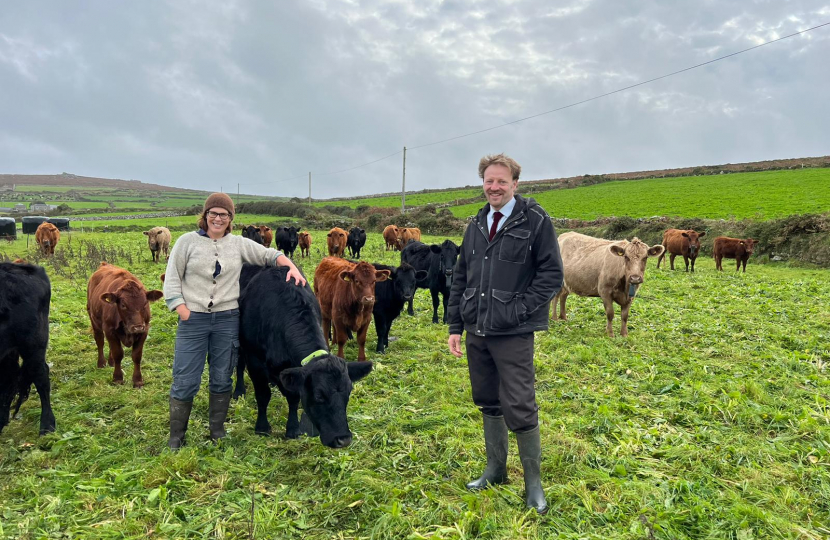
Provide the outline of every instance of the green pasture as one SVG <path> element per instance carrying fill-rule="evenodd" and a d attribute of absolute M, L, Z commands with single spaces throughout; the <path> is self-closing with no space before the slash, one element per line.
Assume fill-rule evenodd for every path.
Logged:
<path fill-rule="evenodd" d="M 709 218 L 713 219 L 748 218 L 763 220 L 796 214 L 821 213 L 830 208 L 830 169 L 802 169 L 729 174 L 722 175 L 650 179 L 608 182 L 591 186 L 547 191 L 532 195 L 552 217 L 591 220 L 604 216 L 652 217 L 657 216 Z M 484 202 L 450 208 L 455 217 L 463 218 L 476 214 Z"/>
<path fill-rule="evenodd" d="M 551 510 L 545 518 L 524 510 L 521 466 L 511 439 L 508 485 L 469 494 L 463 484 L 481 471 L 485 461 L 480 415 L 472 405 L 466 363 L 448 355 L 446 326 L 431 324 L 431 303 L 425 290 L 416 295 L 416 317 L 403 316 L 393 324 L 390 348 L 382 357 L 374 353 L 375 332 L 370 328 L 367 352 L 376 368 L 355 386 L 348 412 L 354 443 L 336 452 L 309 438 L 283 439 L 287 404 L 275 388 L 269 414 L 275 433 L 267 438 L 253 434 L 256 408 L 252 392 L 231 406 L 227 440 L 213 447 L 207 439 L 207 380 L 196 399 L 185 449 L 174 455 L 167 450 L 168 398 L 177 318 L 160 303 L 152 304 L 152 326 L 143 357 L 144 389 L 112 385 L 110 369 L 96 369 L 95 347 L 85 310 L 86 280 L 102 255 L 134 272 L 150 288 L 160 288 L 164 264 L 153 264 L 142 233 L 72 233 L 72 243 L 60 241 L 55 258 L 45 264 L 53 282 L 49 358 L 57 433 L 38 438 L 39 403 L 35 393 L 0 436 L 0 538 L 96 538 L 585 539 L 818 539 L 830 536 L 830 403 L 827 365 L 830 361 L 830 272 L 750 262 L 746 273 L 716 272 L 711 258 L 698 260 L 696 274 L 658 269 L 652 260 L 632 309 L 629 338 L 606 338 L 602 306 L 598 298 L 569 298 L 569 319 L 536 336 L 536 375 L 543 447 L 543 483 Z M 385 251 L 380 234 L 369 234 L 364 259 L 395 264 L 400 254 Z M 322 256 L 323 231 L 313 231 L 312 258 L 297 261 L 309 278 Z M 1 255 L 39 257 L 20 240 L 0 246 Z M 344 356 L 353 361 L 358 353 L 352 341 Z M 133 368 L 127 358 L 124 368 L 128 382 Z"/>
<path fill-rule="evenodd" d="M 477 196 L 482 194 L 482 189 L 458 189 L 445 191 L 429 193 L 407 193 L 405 200 L 407 208 L 422 206 L 428 204 L 448 203 L 457 200 Z M 401 204 L 401 198 L 398 196 L 373 197 L 345 200 L 319 201 L 312 202 L 313 206 L 321 207 L 324 206 L 346 206 L 353 208 L 364 205 L 386 208 L 385 207 L 399 208 Z"/>

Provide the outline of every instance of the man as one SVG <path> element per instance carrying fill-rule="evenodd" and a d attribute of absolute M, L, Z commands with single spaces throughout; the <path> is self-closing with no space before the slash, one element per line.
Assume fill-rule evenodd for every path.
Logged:
<path fill-rule="evenodd" d="M 515 433 L 524 474 L 527 506 L 543 515 L 548 509 L 540 479 L 541 447 L 534 385 L 535 373 L 533 361 L 535 331 L 547 330 L 550 301 L 562 286 L 563 269 L 554 228 L 548 214 L 532 199 L 525 199 L 516 193 L 521 168 L 515 160 L 503 154 L 482 157 L 479 166 L 479 175 L 483 180 L 484 193 L 488 201 L 467 228 L 455 270 L 449 303 L 449 350 L 455 357 L 461 357 L 461 333 L 467 330 L 466 349 L 474 402 L 482 411 L 487 461 L 487 465 L 481 477 L 467 484 L 468 489 L 477 490 L 507 481 L 508 428 Z"/>

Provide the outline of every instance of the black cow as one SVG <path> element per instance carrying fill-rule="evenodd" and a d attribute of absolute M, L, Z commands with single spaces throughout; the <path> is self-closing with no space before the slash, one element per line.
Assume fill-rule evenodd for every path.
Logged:
<path fill-rule="evenodd" d="M 276 230 L 275 241 L 277 249 L 281 251 L 288 256 L 293 259 L 293 254 L 298 244 L 298 233 L 300 229 L 299 227 L 290 226 L 288 227 L 281 227 Z"/>
<path fill-rule="evenodd" d="M 17 397 L 11 417 L 15 416 L 29 395 L 33 383 L 41 400 L 40 435 L 55 431 L 55 418 L 51 407 L 49 369 L 46 360 L 51 289 L 50 281 L 42 267 L 23 263 L 0 263 L 0 433 L 8 423 L 13 400 Z"/>
<path fill-rule="evenodd" d="M 242 236 L 258 243 L 264 246 L 264 241 L 262 240 L 261 233 L 259 228 L 251 225 L 246 227 L 244 225 L 242 228 Z"/>
<path fill-rule="evenodd" d="M 373 308 L 373 314 L 378 341 L 376 351 L 382 354 L 388 346 L 389 340 L 389 332 L 393 321 L 397 318 L 406 302 L 411 300 L 416 290 L 416 279 L 425 279 L 428 273 L 422 270 L 416 271 L 410 264 L 402 263 L 400 267 L 394 267 L 381 264 L 372 264 L 378 270 L 390 270 L 390 279 L 375 284 L 375 302 Z"/>
<path fill-rule="evenodd" d="M 447 301 L 451 288 L 454 268 L 459 252 L 459 247 L 450 240 L 445 240 L 440 246 L 435 244 L 428 245 L 415 241 L 410 242 L 401 252 L 401 261 L 410 264 L 417 270 L 424 270 L 429 273 L 425 279 L 418 280 L 417 287 L 429 289 L 432 296 L 433 306 L 433 323 L 438 323 L 439 292 L 443 297 L 443 305 L 444 309 L 443 322 L 447 324 Z M 413 300 L 409 299 L 407 313 L 414 316 Z"/>
<path fill-rule="evenodd" d="M 347 240 L 347 246 L 350 251 L 350 256 L 360 259 L 360 252 L 366 241 L 366 234 L 364 229 L 357 227 L 353 227 L 349 232 Z"/>
<path fill-rule="evenodd" d="M 302 430 L 297 416 L 298 406 L 302 402 L 304 422 L 307 416 L 313 426 L 304 426 L 303 431 L 310 434 L 318 431 L 322 444 L 334 448 L 346 447 L 351 443 L 352 435 L 349 429 L 346 411 L 353 383 L 367 375 L 372 369 L 372 362 L 347 362 L 329 352 L 327 341 L 322 334 L 320 307 L 309 284 L 301 287 L 292 282 L 286 282 L 287 267 L 258 267 L 245 275 L 246 283 L 240 280 L 240 358 L 243 358 L 254 387 L 258 409 L 255 432 L 262 435 L 270 435 L 271 427 L 267 419 L 267 407 L 271 397 L 270 385 L 276 385 L 287 400 L 289 408 L 285 434 L 287 438 L 297 438 Z"/>

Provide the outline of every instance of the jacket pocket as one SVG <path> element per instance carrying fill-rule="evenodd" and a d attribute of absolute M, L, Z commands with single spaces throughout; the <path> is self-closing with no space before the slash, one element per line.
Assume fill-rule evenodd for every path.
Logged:
<path fill-rule="evenodd" d="M 460 304 L 460 310 L 462 321 L 468 324 L 475 324 L 477 317 L 477 302 L 475 296 L 477 288 L 466 288 L 463 294 Z"/>
<path fill-rule="evenodd" d="M 495 330 L 505 330 L 515 328 L 519 326 L 518 308 L 520 301 L 518 293 L 493 289 L 492 292 L 492 300 L 490 304 L 490 327 Z"/>
<path fill-rule="evenodd" d="M 523 264 L 526 259 L 529 246 L 530 230 L 518 228 L 505 231 L 500 243 L 499 252 L 499 260 L 512 263 Z"/>

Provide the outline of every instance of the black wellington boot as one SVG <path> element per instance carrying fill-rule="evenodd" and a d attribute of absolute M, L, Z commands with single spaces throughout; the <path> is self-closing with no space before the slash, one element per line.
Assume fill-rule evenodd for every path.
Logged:
<path fill-rule="evenodd" d="M 168 445 L 170 449 L 175 451 L 181 448 L 184 443 L 185 436 L 192 407 L 192 401 L 188 402 L 178 400 L 174 398 L 170 397 L 169 401 L 170 421 L 170 436 Z"/>
<path fill-rule="evenodd" d="M 219 394 L 211 392 L 209 398 L 209 420 L 210 438 L 215 442 L 219 439 L 226 437 L 226 432 L 224 426 L 228 411 L 231 398 L 231 392 L 228 392 Z"/>
<path fill-rule="evenodd" d="M 549 510 L 541 483 L 540 473 L 541 459 L 541 449 L 539 425 L 529 431 L 521 433 L 516 433 L 520 459 L 523 467 L 526 495 L 526 503 L 528 508 L 535 508 L 540 515 L 544 515 Z"/>
<path fill-rule="evenodd" d="M 474 491 L 486 488 L 488 484 L 495 485 L 505 483 L 508 479 L 506 466 L 508 449 L 508 429 L 502 416 L 490 416 L 483 413 L 483 423 L 487 462 L 486 468 L 480 477 L 466 484 L 467 489 Z"/>

